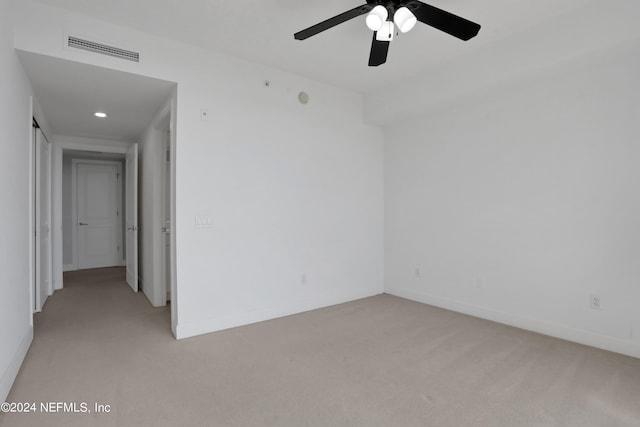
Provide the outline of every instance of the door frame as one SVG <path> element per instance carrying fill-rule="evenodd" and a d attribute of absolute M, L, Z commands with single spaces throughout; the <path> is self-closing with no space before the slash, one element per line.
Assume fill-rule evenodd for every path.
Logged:
<path fill-rule="evenodd" d="M 123 203 L 124 189 L 124 182 L 125 178 L 121 162 L 110 160 L 72 159 L 71 194 L 71 201 L 72 205 L 71 209 L 72 235 L 72 256 L 75 267 L 79 270 L 78 233 L 77 203 L 78 197 L 77 189 L 78 169 L 79 164 L 115 166 L 116 167 L 120 177 L 117 184 L 117 199 L 119 215 L 117 226 L 118 245 L 121 249 L 118 261 L 119 266 L 125 265 L 125 259 L 123 255 L 125 252 L 123 239 L 125 215 Z"/>
<path fill-rule="evenodd" d="M 131 144 L 126 142 L 112 141 L 106 142 L 103 140 L 88 138 L 64 137 L 55 137 L 53 143 L 53 162 L 52 166 L 53 182 L 53 213 L 54 217 L 53 250 L 55 254 L 53 267 L 54 273 L 54 289 L 58 290 L 63 288 L 63 276 L 64 264 L 63 255 L 64 251 L 63 244 L 63 220 L 62 207 L 63 201 L 62 192 L 63 183 L 62 179 L 63 169 L 63 150 L 75 150 L 102 153 L 110 153 L 127 155 L 126 153 Z"/>

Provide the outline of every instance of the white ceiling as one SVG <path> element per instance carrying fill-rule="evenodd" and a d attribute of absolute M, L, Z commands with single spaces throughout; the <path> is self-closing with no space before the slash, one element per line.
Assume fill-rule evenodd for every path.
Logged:
<path fill-rule="evenodd" d="M 72 10 L 109 22 L 209 49 L 225 51 L 233 55 L 277 68 L 286 70 L 317 80 L 364 93 L 422 73 L 459 55 L 463 55 L 522 30 L 529 28 L 595 0 L 430 0 L 430 4 L 457 14 L 482 25 L 479 35 L 470 41 L 464 42 L 420 23 L 410 33 L 402 35 L 392 42 L 387 63 L 377 68 L 367 66 L 372 34 L 366 27 L 362 16 L 303 41 L 294 40 L 293 33 L 364 3 L 364 0 L 182 0 L 118 0 L 100 1 L 78 0 L 36 0 L 42 3 Z"/>
<path fill-rule="evenodd" d="M 420 76 L 460 55 L 470 55 L 517 32 L 530 29 L 562 14 L 571 19 L 571 11 L 595 0 L 430 0 L 430 4 L 460 15 L 482 25 L 479 35 L 466 43 L 420 23 L 410 33 L 402 35 L 392 42 L 387 63 L 379 67 L 367 67 L 372 34 L 366 27 L 362 16 L 303 41 L 294 40 L 293 33 L 364 3 L 364 0 L 225 0 L 117 0 L 101 1 L 79 0 L 34 0 L 56 7 L 60 7 L 119 25 L 213 50 L 224 51 L 232 55 L 366 94 L 385 87 Z M 170 94 L 174 83 L 20 51 L 20 56 L 33 86 L 37 98 L 55 134 L 129 141 L 136 141 Z M 99 110 L 110 113 L 109 120 L 100 120 L 92 117 L 92 113 Z"/>
<path fill-rule="evenodd" d="M 54 134 L 135 142 L 150 124 L 154 116 L 167 100 L 175 84 L 170 82 L 31 53 L 19 51 L 19 55 L 31 82 L 37 99 Z M 108 119 L 99 119 L 92 116 L 95 111 L 103 111 L 110 115 Z"/>

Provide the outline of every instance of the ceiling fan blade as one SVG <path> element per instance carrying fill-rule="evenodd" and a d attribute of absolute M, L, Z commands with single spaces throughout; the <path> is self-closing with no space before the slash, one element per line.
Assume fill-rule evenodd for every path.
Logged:
<path fill-rule="evenodd" d="M 369 61 L 368 66 L 378 66 L 385 63 L 386 61 L 390 43 L 389 41 L 377 41 L 376 36 L 377 32 L 374 32 Z"/>
<path fill-rule="evenodd" d="M 470 39 L 477 35 L 481 27 L 479 24 L 473 22 L 435 7 L 418 1 L 414 1 L 410 3 L 413 5 L 412 11 L 418 20 L 426 24 L 465 41 Z"/>
<path fill-rule="evenodd" d="M 294 34 L 294 38 L 298 40 L 303 40 L 324 31 L 342 23 L 369 12 L 376 4 L 365 4 L 333 17 L 326 20 Z"/>

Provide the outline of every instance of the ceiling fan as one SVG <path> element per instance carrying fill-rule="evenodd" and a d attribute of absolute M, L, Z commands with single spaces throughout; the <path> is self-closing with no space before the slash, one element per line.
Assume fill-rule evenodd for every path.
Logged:
<path fill-rule="evenodd" d="M 465 41 L 477 35 L 481 27 L 479 24 L 473 22 L 417 0 L 397 0 L 393 1 L 381 0 L 367 0 L 366 4 L 359 6 L 298 32 L 293 35 L 296 40 L 303 40 L 368 12 L 365 24 L 374 32 L 368 66 L 378 66 L 386 62 L 389 46 L 396 32 L 395 25 L 402 34 L 410 31 L 415 25 L 419 21 L 451 35 Z"/>

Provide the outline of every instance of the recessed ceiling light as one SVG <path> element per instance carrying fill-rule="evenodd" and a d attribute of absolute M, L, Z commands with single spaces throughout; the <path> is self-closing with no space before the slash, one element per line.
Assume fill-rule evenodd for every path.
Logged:
<path fill-rule="evenodd" d="M 94 115 L 95 117 L 102 118 L 106 118 L 109 116 L 106 113 L 102 112 L 95 112 Z"/>

